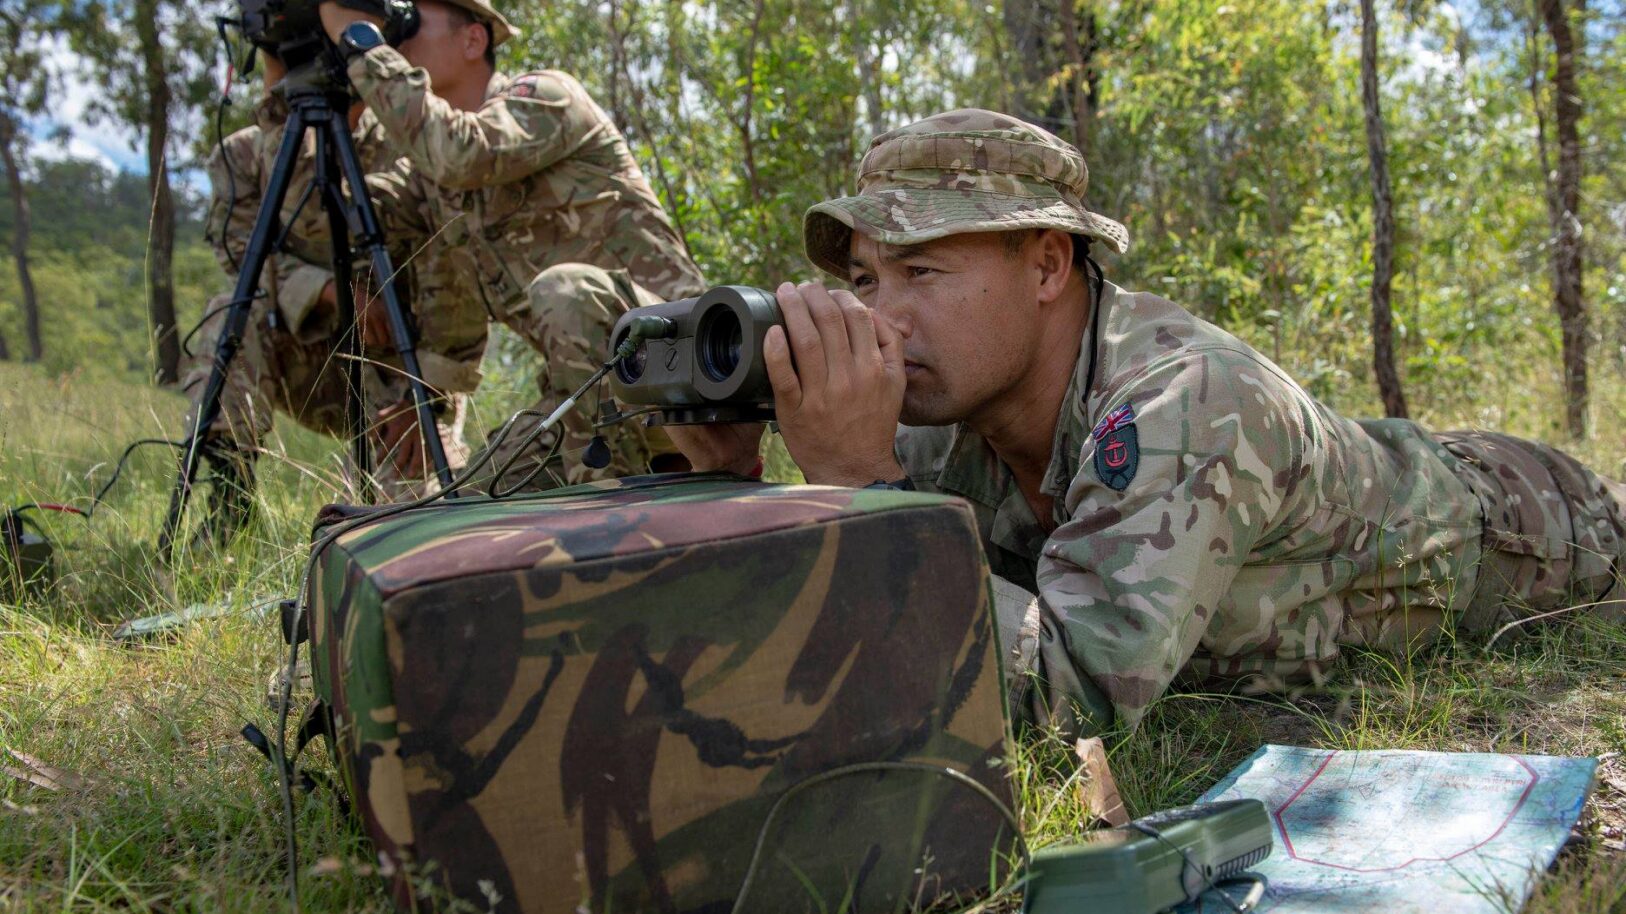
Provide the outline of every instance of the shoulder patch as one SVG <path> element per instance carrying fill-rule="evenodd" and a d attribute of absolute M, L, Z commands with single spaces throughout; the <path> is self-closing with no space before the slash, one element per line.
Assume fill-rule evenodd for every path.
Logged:
<path fill-rule="evenodd" d="M 1124 404 L 1111 412 L 1096 425 L 1091 434 L 1095 444 L 1094 465 L 1097 475 L 1105 485 L 1117 491 L 1124 491 L 1133 479 L 1138 468 L 1139 450 L 1135 416 L 1131 404 Z"/>
<path fill-rule="evenodd" d="M 557 74 L 548 72 L 535 72 L 522 75 L 513 79 L 503 93 L 510 98 L 533 99 L 546 102 L 561 102 L 569 100 L 570 91 Z"/>

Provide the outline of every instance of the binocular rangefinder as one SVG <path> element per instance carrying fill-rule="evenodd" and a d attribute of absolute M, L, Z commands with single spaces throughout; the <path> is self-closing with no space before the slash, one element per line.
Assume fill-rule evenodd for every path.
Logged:
<path fill-rule="evenodd" d="M 769 329 L 783 321 L 774 293 L 747 286 L 718 286 L 696 297 L 633 309 L 620 317 L 611 334 L 611 350 L 617 350 L 630 340 L 637 344 L 633 353 L 617 361 L 610 375 L 612 393 L 620 403 L 647 409 L 658 416 L 654 424 L 686 424 L 768 421 L 774 419 L 772 390 L 763 356 L 763 341 Z"/>

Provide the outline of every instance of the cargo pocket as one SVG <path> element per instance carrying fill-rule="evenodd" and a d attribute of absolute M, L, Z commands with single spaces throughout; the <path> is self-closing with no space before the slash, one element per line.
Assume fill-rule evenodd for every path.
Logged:
<path fill-rule="evenodd" d="M 1622 581 L 1626 566 L 1626 488 L 1590 472 L 1572 457 L 1556 449 L 1540 445 L 1530 445 L 1536 458 L 1543 462 L 1567 502 L 1571 517 L 1570 547 L 1573 564 L 1570 571 L 1572 598 L 1578 602 L 1613 600 L 1612 611 L 1619 616 L 1626 608 L 1620 605 L 1626 586 Z"/>
<path fill-rule="evenodd" d="M 1476 587 L 1461 624 L 1469 631 L 1489 629 L 1529 614 L 1555 609 L 1570 600 L 1575 561 L 1574 526 L 1570 502 L 1533 443 L 1505 435 L 1475 432 L 1441 434 L 1437 440 L 1460 461 L 1454 469 L 1480 500 L 1484 521 L 1481 562 Z"/>

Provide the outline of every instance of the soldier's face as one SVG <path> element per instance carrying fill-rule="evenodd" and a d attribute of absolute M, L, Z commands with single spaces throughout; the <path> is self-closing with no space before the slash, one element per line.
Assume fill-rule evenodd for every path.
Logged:
<path fill-rule="evenodd" d="M 1037 275 L 1024 257 L 1011 254 L 998 233 L 961 234 L 906 247 L 883 244 L 854 232 L 850 246 L 849 278 L 859 299 L 895 328 L 903 338 L 907 383 L 901 419 L 907 425 L 942 425 L 975 420 L 1017 387 L 1034 363 L 1041 330 L 1038 311 Z"/>
<path fill-rule="evenodd" d="M 399 50 L 411 65 L 424 68 L 429 73 L 431 90 L 442 96 L 476 78 L 484 79 L 484 26 L 473 24 L 446 5 L 435 0 L 422 0 L 417 4 L 422 22 L 418 31 L 400 45 Z"/>

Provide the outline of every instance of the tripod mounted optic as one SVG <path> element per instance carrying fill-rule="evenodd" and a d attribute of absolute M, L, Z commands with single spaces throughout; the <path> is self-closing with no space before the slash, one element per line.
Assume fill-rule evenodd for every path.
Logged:
<path fill-rule="evenodd" d="M 322 0 L 239 0 L 239 25 L 245 38 L 255 46 L 285 62 L 291 70 L 321 59 L 331 46 L 322 26 L 319 9 Z M 420 26 L 419 12 L 410 0 L 338 0 L 342 6 L 381 17 L 384 21 L 382 31 L 387 43 L 393 47 L 412 37 Z"/>

